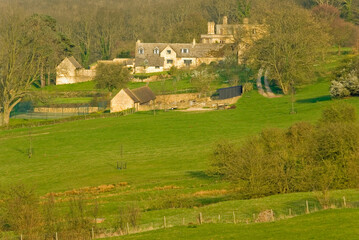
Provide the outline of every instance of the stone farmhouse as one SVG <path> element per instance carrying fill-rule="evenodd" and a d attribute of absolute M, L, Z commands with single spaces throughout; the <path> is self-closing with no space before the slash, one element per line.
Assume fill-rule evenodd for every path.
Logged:
<path fill-rule="evenodd" d="M 234 50 L 233 44 L 238 44 L 237 49 L 238 63 L 242 63 L 242 58 L 244 51 L 249 48 L 252 42 L 262 37 L 265 32 L 265 26 L 258 24 L 250 24 L 247 18 L 244 19 L 242 24 L 228 24 L 228 18 L 224 15 L 222 24 L 216 24 L 213 22 L 208 22 L 208 33 L 201 35 L 201 43 L 196 43 L 195 38 L 192 43 L 142 43 L 141 41 L 137 41 L 135 55 L 135 73 L 144 73 L 161 72 L 169 69 L 173 66 L 179 68 L 194 68 L 203 63 L 210 64 L 208 63 L 219 61 L 224 59 L 226 50 Z"/>
<path fill-rule="evenodd" d="M 56 68 L 56 85 L 69 84 L 83 82 L 90 81 L 94 78 L 96 73 L 95 71 L 90 69 L 91 70 L 84 69 L 76 60 L 73 56 L 71 57 L 65 58 Z"/>
<path fill-rule="evenodd" d="M 127 88 L 125 89 L 121 89 L 117 95 L 111 100 L 110 105 L 110 112 L 119 112 L 124 110 L 134 108 L 136 112 L 137 111 L 150 110 L 152 107 L 156 98 L 155 94 L 152 91 L 149 87 L 145 86 L 146 87 L 142 87 L 135 89 L 131 90 Z"/>
<path fill-rule="evenodd" d="M 96 63 L 109 63 L 107 64 L 117 63 L 127 67 L 132 70 L 132 73 L 145 73 L 162 72 L 168 70 L 172 67 L 181 68 L 193 68 L 197 67 L 203 63 L 208 64 L 212 62 L 217 62 L 224 59 L 227 52 L 237 50 L 238 60 L 239 65 L 243 61 L 242 57 L 254 41 L 260 39 L 265 33 L 266 28 L 264 24 L 249 24 L 248 19 L 244 19 L 242 24 L 228 24 L 228 18 L 224 15 L 222 24 L 216 24 L 213 22 L 208 22 L 208 33 L 201 35 L 201 42 L 198 44 L 194 38 L 192 43 L 143 43 L 139 40 L 136 42 L 135 59 L 128 58 L 124 59 L 116 58 L 112 60 L 101 60 Z M 90 70 L 85 69 L 78 63 L 74 57 L 70 57 L 64 59 L 57 67 L 56 85 L 67 84 L 89 81 L 93 80 L 96 74 L 96 65 L 92 66 Z"/>
<path fill-rule="evenodd" d="M 173 66 L 179 68 L 194 68 L 203 63 L 209 64 L 214 61 L 224 60 L 224 55 L 223 51 L 226 46 L 225 44 L 196 43 L 195 38 L 192 43 L 143 43 L 140 41 L 136 41 L 135 66 L 135 73 L 147 73 L 160 72 L 168 70 Z"/>
<path fill-rule="evenodd" d="M 223 24 L 215 24 L 215 22 L 208 22 L 208 30 L 207 34 L 202 34 L 201 39 L 202 43 L 211 43 L 213 44 L 218 43 L 222 43 L 231 44 L 237 42 L 240 38 L 242 42 L 243 41 L 256 40 L 262 37 L 265 31 L 265 26 L 262 24 L 249 24 L 248 18 L 244 18 L 242 24 L 228 24 L 228 20 L 227 16 L 223 16 Z"/>

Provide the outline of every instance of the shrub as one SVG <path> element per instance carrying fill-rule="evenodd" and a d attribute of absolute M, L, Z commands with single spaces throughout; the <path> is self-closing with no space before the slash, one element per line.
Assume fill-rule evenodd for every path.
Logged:
<path fill-rule="evenodd" d="M 359 84 L 358 73 L 356 69 L 355 68 L 350 71 L 344 70 L 338 74 L 337 73 L 338 76 L 336 80 L 332 81 L 330 89 L 330 93 L 333 98 L 341 98 L 349 96 L 358 96 L 359 94 Z"/>
<path fill-rule="evenodd" d="M 272 129 L 263 130 L 259 135 L 249 138 L 240 147 L 224 141 L 216 145 L 211 158 L 210 172 L 219 175 L 233 183 L 240 191 L 242 197 L 257 197 L 274 194 L 301 191 L 321 191 L 324 200 L 323 205 L 328 197 L 328 190 L 333 189 L 341 189 L 351 187 L 357 187 L 359 183 L 359 163 L 358 159 L 359 153 L 359 126 L 356 120 L 355 108 L 350 105 L 346 104 L 334 104 L 323 111 L 322 117 L 316 126 L 303 122 L 294 124 L 288 130 Z"/>
<path fill-rule="evenodd" d="M 246 82 L 243 86 L 243 93 L 249 92 L 253 90 L 253 83 L 249 82 Z"/>
<path fill-rule="evenodd" d="M 342 98 L 350 96 L 350 91 L 346 88 L 345 87 L 341 82 L 336 81 L 332 81 L 331 84 L 330 89 L 330 93 L 331 97 L 336 98 Z"/>
<path fill-rule="evenodd" d="M 339 102 L 338 103 L 332 104 L 325 109 L 323 110 L 321 118 L 319 119 L 319 123 L 333 123 L 350 122 L 354 122 L 358 119 L 357 118 L 356 110 L 354 106 L 347 103 Z"/>
<path fill-rule="evenodd" d="M 141 213 L 139 208 L 133 205 L 129 205 L 127 206 L 120 206 L 114 223 L 113 222 L 113 227 L 114 225 L 115 229 L 119 229 L 124 232 L 127 227 L 127 224 L 131 225 L 132 227 L 136 227 L 140 218 L 140 213 Z"/>

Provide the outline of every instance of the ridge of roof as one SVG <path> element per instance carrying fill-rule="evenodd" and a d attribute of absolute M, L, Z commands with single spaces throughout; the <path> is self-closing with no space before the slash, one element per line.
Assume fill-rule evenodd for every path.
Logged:
<path fill-rule="evenodd" d="M 73 56 L 69 57 L 68 58 L 68 59 L 73 65 L 76 69 L 80 69 L 83 68 L 81 64 L 79 63 L 78 62 Z"/>

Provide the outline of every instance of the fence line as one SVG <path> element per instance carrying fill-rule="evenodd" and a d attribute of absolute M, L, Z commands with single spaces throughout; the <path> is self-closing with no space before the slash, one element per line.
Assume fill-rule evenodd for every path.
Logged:
<path fill-rule="evenodd" d="M 157 219 L 157 221 L 140 225 L 135 227 L 130 227 L 129 223 L 125 224 L 124 229 L 104 228 L 96 228 L 92 227 L 88 232 L 88 237 L 82 239 L 99 239 L 137 233 L 170 228 L 176 226 L 193 225 L 209 223 L 220 224 L 252 224 L 262 222 L 272 222 L 278 220 L 291 218 L 295 216 L 300 216 L 332 208 L 338 209 L 353 208 L 359 208 L 359 202 L 350 202 L 343 196 L 340 200 L 336 200 L 328 203 L 328 205 L 320 208 L 317 207 L 318 202 L 309 201 L 307 200 L 303 201 L 301 205 L 300 204 L 295 212 L 292 208 L 288 208 L 285 212 L 281 213 L 277 212 L 272 209 L 267 209 L 261 212 L 249 214 L 240 213 L 238 210 L 213 213 L 207 215 L 202 212 L 195 213 L 190 217 L 186 216 L 187 218 L 181 217 L 169 217 L 163 216 L 162 220 Z M 20 239 L 26 240 L 27 239 L 25 234 L 20 234 L 12 238 L 2 238 L 7 240 Z M 54 236 L 56 240 L 62 240 L 59 234 L 56 232 Z"/>
<path fill-rule="evenodd" d="M 59 118 L 51 120 L 42 121 L 36 122 L 31 122 L 12 125 L 4 127 L 0 127 L 0 131 L 2 129 L 11 129 L 29 127 L 36 127 L 43 126 L 52 125 L 60 123 L 69 122 L 80 120 L 86 120 L 104 118 L 117 117 L 124 116 L 132 114 L 136 112 L 134 108 L 132 108 L 120 112 L 112 113 L 101 113 L 87 114 L 63 118 Z"/>

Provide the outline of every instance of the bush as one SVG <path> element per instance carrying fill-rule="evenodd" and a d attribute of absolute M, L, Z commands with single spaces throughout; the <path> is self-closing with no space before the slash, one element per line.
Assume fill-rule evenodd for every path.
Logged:
<path fill-rule="evenodd" d="M 331 82 L 330 93 L 333 98 L 341 98 L 349 96 L 359 96 L 359 85 L 358 72 L 357 68 L 353 67 L 354 68 L 349 71 L 347 69 L 343 69 L 340 73 L 337 74 L 337 79 Z"/>
<path fill-rule="evenodd" d="M 351 187 L 357 187 L 359 183 L 359 126 L 356 120 L 355 108 L 350 105 L 346 104 L 334 104 L 323 111 L 322 117 L 316 126 L 304 122 L 295 124 L 286 130 L 276 129 L 264 129 L 259 135 L 249 138 L 241 147 L 224 141 L 217 144 L 212 154 L 209 172 L 219 175 L 233 183 L 240 191 L 242 197 L 257 197 L 274 194 L 302 191 L 320 191 L 326 200 L 330 189 L 341 189 Z"/>
<path fill-rule="evenodd" d="M 336 81 L 332 81 L 331 83 L 330 90 L 330 94 L 332 98 L 342 98 L 350 96 L 350 91 L 346 88 L 345 87 L 341 82 Z"/>
<path fill-rule="evenodd" d="M 333 104 L 323 110 L 321 118 L 319 119 L 319 123 L 335 123 L 350 122 L 354 122 L 358 119 L 357 118 L 356 110 L 354 106 L 347 103 L 340 102 Z"/>
<path fill-rule="evenodd" d="M 243 86 L 243 93 L 249 92 L 253 90 L 253 83 L 249 82 L 246 82 Z"/>
<path fill-rule="evenodd" d="M 113 225 L 116 228 L 114 229 L 119 229 L 124 232 L 127 227 L 127 224 L 131 225 L 132 227 L 136 227 L 140 218 L 140 213 L 141 213 L 139 208 L 133 205 L 128 205 L 130 206 L 123 206 L 119 207 L 119 208 L 115 221 Z"/>

